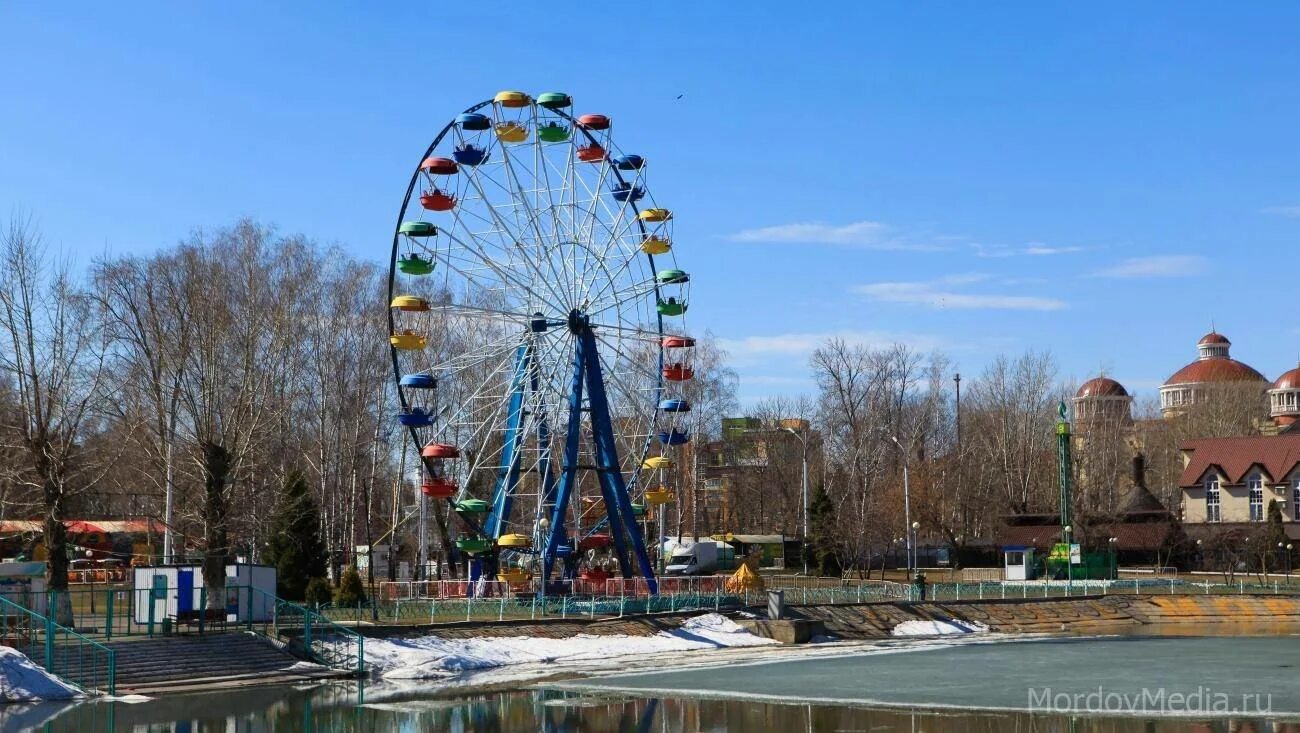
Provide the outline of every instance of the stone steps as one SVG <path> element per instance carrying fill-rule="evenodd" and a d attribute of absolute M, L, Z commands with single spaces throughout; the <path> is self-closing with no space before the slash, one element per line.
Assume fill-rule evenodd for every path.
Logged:
<path fill-rule="evenodd" d="M 221 685 L 244 680 L 269 680 L 284 677 L 296 679 L 315 676 L 335 676 L 328 668 L 299 665 L 300 660 L 263 638 L 247 633 L 214 633 L 201 636 L 178 636 L 120 640 L 108 644 L 116 653 L 117 687 L 119 693 L 163 690 L 170 687 L 190 688 Z M 100 671 L 106 664 L 106 659 L 97 662 Z"/>

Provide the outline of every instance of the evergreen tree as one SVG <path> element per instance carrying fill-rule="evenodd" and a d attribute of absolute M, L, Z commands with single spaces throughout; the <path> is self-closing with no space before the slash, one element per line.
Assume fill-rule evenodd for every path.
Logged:
<path fill-rule="evenodd" d="M 1289 540 L 1284 527 L 1281 506 L 1276 500 L 1270 500 L 1267 510 L 1267 530 L 1264 536 L 1263 546 L 1260 551 L 1261 555 L 1261 571 L 1266 572 L 1275 572 L 1284 567 L 1285 547 Z"/>
<path fill-rule="evenodd" d="M 834 503 L 822 485 L 818 487 L 808 508 L 809 522 L 808 551 L 810 555 L 810 566 L 814 568 L 819 576 L 839 576 L 841 571 L 836 551 L 837 547 L 835 525 L 836 512 Z"/>
<path fill-rule="evenodd" d="M 294 471 L 287 477 L 272 517 L 270 541 L 264 554 L 265 562 L 277 568 L 277 592 L 283 599 L 299 601 L 303 600 L 309 583 L 316 578 L 322 578 L 326 575 L 327 553 L 322 534 L 319 509 L 307 483 L 301 473 Z"/>
<path fill-rule="evenodd" d="M 364 586 L 359 573 L 355 566 L 348 566 L 343 572 L 334 599 L 337 605 L 345 607 L 355 606 L 365 601 L 365 593 Z"/>

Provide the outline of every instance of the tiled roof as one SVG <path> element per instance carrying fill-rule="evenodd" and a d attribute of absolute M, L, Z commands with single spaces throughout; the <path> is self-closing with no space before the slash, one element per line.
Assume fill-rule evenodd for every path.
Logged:
<path fill-rule="evenodd" d="M 1215 382 L 1249 382 L 1254 381 L 1263 382 L 1267 381 L 1263 375 L 1248 365 L 1234 359 L 1223 357 L 1210 357 L 1195 361 L 1183 367 L 1166 380 L 1165 386 L 1170 385 Z"/>
<path fill-rule="evenodd" d="M 1093 526 L 1091 533 L 1098 537 L 1116 537 L 1118 550 L 1154 551 L 1163 547 L 1171 527 L 1170 522 L 1128 522 Z M 997 541 L 998 546 L 1018 546 L 1033 547 L 1040 550 L 1047 550 L 1060 540 L 1060 528 L 1052 526 L 1029 526 L 1005 526 L 998 532 Z"/>
<path fill-rule="evenodd" d="M 1201 478 L 1211 466 L 1215 466 L 1226 476 L 1229 483 L 1241 483 L 1254 465 L 1259 464 L 1273 481 L 1280 481 L 1288 476 L 1300 461 L 1300 434 L 1286 434 L 1274 436 L 1199 439 L 1187 441 L 1180 446 L 1183 451 L 1190 451 L 1190 459 L 1180 478 L 1180 487 L 1193 487 L 1200 483 Z"/>
<path fill-rule="evenodd" d="M 1300 388 L 1300 366 L 1283 374 L 1275 381 L 1273 385 L 1275 389 L 1295 389 Z"/>
<path fill-rule="evenodd" d="M 1116 380 L 1102 376 L 1088 380 L 1081 385 L 1076 394 L 1076 398 L 1082 398 L 1098 396 L 1128 397 L 1126 389 Z"/>

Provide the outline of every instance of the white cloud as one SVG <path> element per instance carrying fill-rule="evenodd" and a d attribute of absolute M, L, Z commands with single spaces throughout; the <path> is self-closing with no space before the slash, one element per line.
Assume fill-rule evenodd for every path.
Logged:
<path fill-rule="evenodd" d="M 896 235 L 891 228 L 883 223 L 863 220 L 842 225 L 833 225 L 817 222 L 792 223 L 744 230 L 727 235 L 727 239 L 737 242 L 750 243 L 780 243 L 821 244 L 882 250 L 934 251 L 946 249 L 946 246 L 924 241 L 917 241 Z"/>
<path fill-rule="evenodd" d="M 728 354 L 729 361 L 737 367 L 761 365 L 770 366 L 783 366 L 797 363 L 802 368 L 813 351 L 831 339 L 840 339 L 852 345 L 861 345 L 869 347 L 882 347 L 897 343 L 905 344 L 919 351 L 930 351 L 938 349 L 946 345 L 938 337 L 920 334 L 894 333 L 882 331 L 864 331 L 842 330 L 837 331 L 794 333 L 754 336 L 720 340 L 720 345 Z M 752 378 L 742 373 L 742 380 Z"/>
<path fill-rule="evenodd" d="M 972 245 L 978 257 L 987 258 L 1004 258 L 1018 256 L 1049 256 L 1079 252 L 1088 249 L 1082 246 L 1051 246 L 1037 242 L 1032 242 L 1020 247 L 1000 246 L 988 246 L 976 243 Z"/>
<path fill-rule="evenodd" d="M 988 276 L 980 274 L 964 274 L 944 277 L 933 281 L 881 282 L 856 286 L 853 290 L 878 301 L 922 305 L 937 309 L 990 310 L 1020 310 L 1043 311 L 1059 310 L 1066 307 L 1066 302 L 1053 298 L 1001 293 L 978 293 L 960 292 L 955 288 L 988 280 Z"/>
<path fill-rule="evenodd" d="M 1285 205 L 1281 206 L 1272 206 L 1261 208 L 1258 213 L 1275 215 L 1293 218 L 1300 218 L 1300 205 Z"/>
<path fill-rule="evenodd" d="M 1207 270 L 1209 262 L 1206 257 L 1198 255 L 1166 255 L 1126 259 L 1113 266 L 1093 272 L 1093 277 L 1124 278 L 1142 278 L 1185 277 L 1199 275 Z"/>

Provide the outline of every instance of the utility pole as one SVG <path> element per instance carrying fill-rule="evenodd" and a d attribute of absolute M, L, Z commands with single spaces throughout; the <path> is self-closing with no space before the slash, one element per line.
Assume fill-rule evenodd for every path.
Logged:
<path fill-rule="evenodd" d="M 910 498 L 909 471 L 910 453 L 892 433 L 889 438 L 897 445 L 903 458 L 903 476 L 906 548 L 909 578 L 914 570 L 914 558 L 913 554 L 915 534 L 915 528 L 910 518 Z"/>
<path fill-rule="evenodd" d="M 801 554 L 803 558 L 804 575 L 808 575 L 808 561 L 809 509 L 808 466 L 807 457 L 807 428 L 802 432 L 796 431 L 788 426 L 781 429 L 791 434 L 800 440 L 802 451 L 802 472 L 801 487 L 802 523 Z"/>

